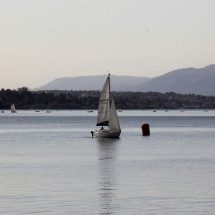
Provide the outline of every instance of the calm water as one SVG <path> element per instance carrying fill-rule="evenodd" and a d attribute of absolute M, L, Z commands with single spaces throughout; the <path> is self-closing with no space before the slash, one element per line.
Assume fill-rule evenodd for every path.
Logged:
<path fill-rule="evenodd" d="M 90 132 L 94 127 L 96 119 L 96 112 L 90 113 L 86 111 L 54 111 L 50 113 L 29 111 L 21 111 L 16 114 L 0 113 L 0 215 L 18 214 L 71 215 L 120 214 L 124 215 L 141 214 L 157 214 L 162 215 L 189 214 L 196 215 L 215 214 L 215 111 L 167 111 L 124 111 L 119 113 L 122 130 L 121 138 L 117 140 L 91 138 Z M 151 137 L 141 137 L 140 125 L 146 122 L 151 125 Z"/>

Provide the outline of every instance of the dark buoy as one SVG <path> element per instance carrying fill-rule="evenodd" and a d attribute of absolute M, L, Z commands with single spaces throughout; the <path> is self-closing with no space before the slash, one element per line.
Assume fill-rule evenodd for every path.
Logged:
<path fill-rule="evenodd" d="M 141 126 L 142 130 L 142 135 L 145 136 L 150 136 L 150 128 L 149 124 L 145 123 L 147 124 L 144 124 Z"/>

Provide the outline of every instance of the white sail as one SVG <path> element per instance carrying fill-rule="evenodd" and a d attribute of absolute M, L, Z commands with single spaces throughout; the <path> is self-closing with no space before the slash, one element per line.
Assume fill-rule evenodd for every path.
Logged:
<path fill-rule="evenodd" d="M 97 122 L 97 126 L 104 126 L 108 125 L 109 118 L 110 104 L 110 77 L 109 75 L 104 85 L 101 95 L 99 103 L 98 111 Z"/>
<path fill-rule="evenodd" d="M 15 105 L 13 103 L 11 106 L 11 112 L 14 113 L 16 112 Z"/>
<path fill-rule="evenodd" d="M 102 126 L 101 129 L 96 129 L 95 131 L 91 131 L 92 137 L 95 135 L 95 137 L 102 138 L 119 138 L 121 131 L 119 122 L 116 110 L 115 103 L 113 98 L 112 97 L 110 102 L 110 75 L 108 75 L 108 77 L 104 85 L 102 93 L 100 98 L 98 111 L 97 122 L 97 126 Z M 102 127 L 104 126 L 109 126 L 106 128 Z"/>
<path fill-rule="evenodd" d="M 120 131 L 120 126 L 118 118 L 116 109 L 114 100 L 112 97 L 111 102 L 110 112 L 109 119 L 109 130 L 112 131 Z"/>

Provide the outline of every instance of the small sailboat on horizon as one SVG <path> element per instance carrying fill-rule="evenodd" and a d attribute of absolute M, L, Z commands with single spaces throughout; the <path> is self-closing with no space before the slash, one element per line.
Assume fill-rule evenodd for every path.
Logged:
<path fill-rule="evenodd" d="M 16 113 L 17 112 L 14 104 L 12 104 L 11 107 L 11 113 Z"/>
<path fill-rule="evenodd" d="M 110 74 L 108 74 L 108 76 L 102 90 L 99 103 L 97 119 L 97 123 L 96 126 L 101 126 L 101 128 L 91 132 L 95 137 L 106 138 L 119 138 L 121 131 L 119 121 L 117 114 L 116 108 L 113 96 L 110 95 Z M 108 126 L 104 128 L 103 126 Z"/>

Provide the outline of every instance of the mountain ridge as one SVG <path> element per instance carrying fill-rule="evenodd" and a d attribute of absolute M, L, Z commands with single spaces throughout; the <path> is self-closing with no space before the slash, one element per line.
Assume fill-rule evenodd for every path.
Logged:
<path fill-rule="evenodd" d="M 148 81 L 137 86 L 136 86 L 135 90 L 137 91 L 141 91 L 145 92 L 149 91 L 165 93 L 166 92 L 172 92 L 186 94 L 190 94 L 211 95 L 215 95 L 215 66 L 214 64 L 201 68 L 193 68 L 193 67 L 174 70 L 163 75 L 154 78 Z"/>
<path fill-rule="evenodd" d="M 94 75 L 92 76 L 86 76 L 66 77 L 58 78 L 38 88 L 33 89 L 34 91 L 37 90 L 101 90 L 104 83 L 105 77 L 106 79 L 107 75 Z M 133 88 L 137 85 L 143 83 L 148 80 L 151 79 L 146 77 L 126 76 L 126 75 L 121 76 L 115 75 L 111 75 L 111 81 L 112 89 L 115 91 L 124 91 L 127 89 L 132 91 Z"/>
<path fill-rule="evenodd" d="M 132 76 L 125 75 L 121 76 L 117 75 L 111 75 L 112 91 L 121 91 L 154 92 L 166 93 L 167 92 L 172 92 L 184 94 L 189 94 L 210 95 L 215 96 L 215 64 L 212 64 L 202 68 L 196 68 L 192 67 L 173 70 L 164 74 L 153 78 Z M 92 76 L 84 76 L 68 77 L 58 78 L 38 88 L 34 89 L 34 90 L 101 90 L 105 79 L 108 75 L 96 75 Z"/>

